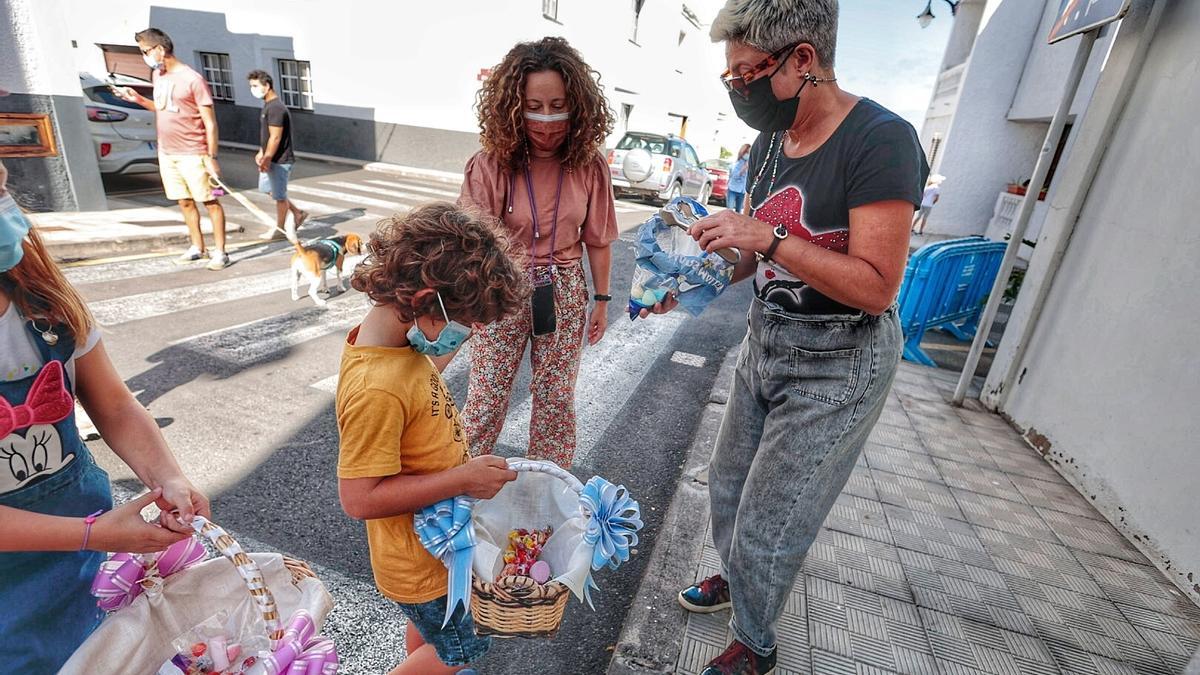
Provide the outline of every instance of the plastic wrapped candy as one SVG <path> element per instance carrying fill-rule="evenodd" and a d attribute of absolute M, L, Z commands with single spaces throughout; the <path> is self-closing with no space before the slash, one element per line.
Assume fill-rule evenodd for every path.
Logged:
<path fill-rule="evenodd" d="M 705 253 L 687 231 L 692 224 L 708 214 L 704 206 L 692 198 L 677 197 L 639 226 L 634 244 L 637 266 L 634 272 L 628 309 L 631 320 L 637 318 L 641 310 L 652 307 L 673 293 L 688 312 L 696 316 L 731 283 L 734 269 L 739 257 L 737 251 L 728 248 L 710 253 Z"/>
<path fill-rule="evenodd" d="M 508 536 L 508 544 L 503 554 L 504 565 L 498 578 L 506 576 L 531 576 L 540 554 L 546 542 L 553 532 L 553 527 L 548 526 L 544 529 L 530 531 L 523 528 L 511 530 Z"/>

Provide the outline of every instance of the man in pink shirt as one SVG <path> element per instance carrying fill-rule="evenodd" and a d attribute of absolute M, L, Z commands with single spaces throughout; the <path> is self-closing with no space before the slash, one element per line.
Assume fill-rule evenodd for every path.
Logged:
<path fill-rule="evenodd" d="M 156 118 L 160 171 L 167 198 L 178 201 L 189 231 L 191 246 L 179 259 L 182 263 L 201 259 L 206 253 L 196 200 L 205 204 L 212 222 L 216 250 L 210 254 L 208 269 L 219 270 L 230 264 L 225 249 L 225 215 L 221 204 L 212 193 L 210 176 L 218 176 L 220 172 L 217 162 L 218 128 L 209 87 L 201 75 L 174 56 L 172 42 L 168 35 L 156 28 L 148 28 L 136 34 L 135 38 L 145 61 L 152 71 L 154 98 L 150 100 L 128 87 L 113 87 L 114 93 L 123 99 L 156 112 Z"/>

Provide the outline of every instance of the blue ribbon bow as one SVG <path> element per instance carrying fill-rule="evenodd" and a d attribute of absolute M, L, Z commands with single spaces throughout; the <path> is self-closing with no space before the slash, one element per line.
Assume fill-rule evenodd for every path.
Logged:
<path fill-rule="evenodd" d="M 630 558 L 630 549 L 638 543 L 637 531 L 643 527 L 638 502 L 630 497 L 627 489 L 622 485 L 615 485 L 598 476 L 594 476 L 588 482 L 580 494 L 580 505 L 588 519 L 583 537 L 585 542 L 593 546 L 591 570 L 599 570 L 605 566 L 614 569 Z M 589 572 L 585 588 L 585 594 L 590 605 L 590 588 L 596 588 Z"/>
<path fill-rule="evenodd" d="M 472 510 L 475 500 L 465 496 L 457 496 L 423 508 L 414 515 L 414 526 L 422 545 L 449 569 L 447 608 L 442 627 L 448 624 L 457 606 L 461 603 L 465 612 L 469 611 L 471 568 L 476 541 L 472 521 Z"/>

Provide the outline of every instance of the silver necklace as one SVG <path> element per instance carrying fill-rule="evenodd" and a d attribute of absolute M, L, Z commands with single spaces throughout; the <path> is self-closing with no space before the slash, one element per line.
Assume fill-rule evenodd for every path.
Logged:
<path fill-rule="evenodd" d="M 31 322 L 35 330 L 41 331 L 40 336 L 48 345 L 53 346 L 58 342 L 59 338 L 57 334 L 52 331 L 53 324 L 47 320 L 47 326 L 44 330 L 39 328 L 37 324 L 37 320 L 33 319 Z"/>
<path fill-rule="evenodd" d="M 782 153 L 782 147 L 785 136 L 773 131 L 768 147 L 768 156 L 759 169 L 753 181 L 749 192 L 751 216 L 769 200 L 776 180 L 779 158 Z M 757 206 L 753 203 L 755 193 L 769 161 L 772 165 L 772 170 L 766 196 Z M 772 163 L 770 152 L 772 144 L 775 146 L 774 158 Z M 774 141 L 779 135 L 779 143 Z"/>

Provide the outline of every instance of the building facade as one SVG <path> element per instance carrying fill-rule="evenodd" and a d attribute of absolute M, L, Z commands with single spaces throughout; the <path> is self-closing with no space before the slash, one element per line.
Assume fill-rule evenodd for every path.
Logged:
<path fill-rule="evenodd" d="M 1191 185 L 1200 155 L 1200 132 L 1190 111 L 1200 104 L 1200 71 L 1196 67 L 1196 42 L 1200 35 L 1200 3 L 1177 0 L 1134 0 L 1128 16 L 1105 29 L 1094 45 L 1047 193 L 1031 223 L 1028 271 L 984 386 L 982 402 L 1006 415 L 1045 456 L 1196 601 L 1200 599 L 1200 501 L 1194 483 L 1200 471 L 1200 419 L 1191 409 L 1200 396 L 1200 357 L 1192 347 L 1200 335 L 1195 313 L 1200 290 L 1200 229 L 1196 224 L 1200 195 Z M 945 234 L 995 234 L 994 205 L 1006 182 L 1031 174 L 1054 106 L 1062 94 L 1067 70 L 1080 38 L 1048 46 L 1046 38 L 1059 10 L 1060 1 L 989 0 L 983 8 L 972 49 L 965 63 L 939 169 L 949 179 L 928 228 Z"/>
<path fill-rule="evenodd" d="M 714 51 L 700 16 L 685 2 L 546 0 L 451 0 L 439 3 L 390 3 L 368 0 L 344 0 L 334 12 L 326 0 L 265 0 L 261 2 L 112 0 L 103 4 L 46 0 L 42 5 L 62 8 L 61 49 L 52 60 L 103 78 L 109 71 L 144 78 L 150 75 L 134 45 L 133 33 L 152 25 L 171 35 L 177 56 L 206 77 L 214 93 L 222 140 L 257 144 L 260 103 L 251 96 L 244 76 L 255 68 L 271 73 L 284 103 L 291 108 L 297 150 L 445 170 L 460 170 L 478 146 L 474 102 L 480 83 L 515 43 L 553 35 L 566 37 L 598 72 L 618 121 L 610 145 L 627 129 L 684 135 L 704 158 L 717 156 L 722 145 L 736 149 L 748 132 L 725 130 L 735 123 L 711 57 Z"/>

